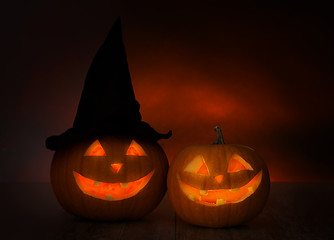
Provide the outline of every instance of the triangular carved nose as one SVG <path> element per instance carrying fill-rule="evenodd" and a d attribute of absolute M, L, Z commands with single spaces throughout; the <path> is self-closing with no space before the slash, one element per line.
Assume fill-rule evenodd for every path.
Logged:
<path fill-rule="evenodd" d="M 123 164 L 122 163 L 118 163 L 116 164 L 111 164 L 112 169 L 113 168 L 116 173 L 118 173 L 121 168 Z"/>
<path fill-rule="evenodd" d="M 223 175 L 218 175 L 214 177 L 217 182 L 220 183 L 221 183 L 223 179 Z"/>

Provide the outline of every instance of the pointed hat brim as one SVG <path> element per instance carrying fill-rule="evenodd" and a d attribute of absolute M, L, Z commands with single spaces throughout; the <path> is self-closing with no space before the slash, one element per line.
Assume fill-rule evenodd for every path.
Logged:
<path fill-rule="evenodd" d="M 141 121 L 137 125 L 124 127 L 125 126 L 120 126 L 118 130 L 114 128 L 109 129 L 105 127 L 98 129 L 84 129 L 86 130 L 81 129 L 71 128 L 61 134 L 48 137 L 46 141 L 46 147 L 51 150 L 57 150 L 71 143 L 79 141 L 81 139 L 89 137 L 97 137 L 108 134 L 113 135 L 125 136 L 134 138 L 138 137 L 148 139 L 155 141 L 162 139 L 168 139 L 172 135 L 172 131 L 167 132 L 169 133 L 163 134 L 159 133 L 151 127 L 148 123 Z"/>

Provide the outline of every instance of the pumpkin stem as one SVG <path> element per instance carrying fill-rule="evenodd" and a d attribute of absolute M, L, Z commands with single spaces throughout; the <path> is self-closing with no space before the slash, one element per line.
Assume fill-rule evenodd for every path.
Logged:
<path fill-rule="evenodd" d="M 225 144 L 223 137 L 222 131 L 221 130 L 219 126 L 215 126 L 214 129 L 216 133 L 217 137 L 216 141 L 212 144 Z"/>

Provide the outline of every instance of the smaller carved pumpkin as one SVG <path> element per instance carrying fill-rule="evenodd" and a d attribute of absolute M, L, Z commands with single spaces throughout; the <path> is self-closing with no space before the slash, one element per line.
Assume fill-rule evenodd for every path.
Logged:
<path fill-rule="evenodd" d="M 211 145 L 198 145 L 190 146 L 181 151 L 171 163 L 168 175 L 167 185 L 169 198 L 177 214 L 185 221 L 195 225 L 214 227 L 222 227 L 239 225 L 253 218 L 260 213 L 264 206 L 268 196 L 270 184 L 269 176 L 267 168 L 262 159 L 256 154 L 254 150 L 248 147 L 240 145 L 225 144 L 222 135 L 220 128 L 216 126 L 217 138 L 215 143 Z"/>

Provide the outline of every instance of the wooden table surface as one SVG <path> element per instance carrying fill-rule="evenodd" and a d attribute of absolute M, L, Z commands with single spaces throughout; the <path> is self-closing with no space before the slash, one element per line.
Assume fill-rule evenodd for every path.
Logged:
<path fill-rule="evenodd" d="M 156 210 L 139 221 L 123 222 L 97 222 L 76 218 L 64 211 L 55 199 L 49 183 L 0 183 L 1 189 L 1 214 L 0 239 L 12 239 L 16 240 L 33 239 L 43 239 L 47 240 L 58 239 L 140 239 L 144 240 L 155 239 L 207 239 L 211 240 L 220 239 L 245 239 L 249 240 L 274 239 L 284 240 L 289 239 L 313 240 L 320 239 L 334 239 L 334 183 L 272 183 L 269 199 L 262 213 L 256 218 L 243 226 L 221 229 L 203 228 L 190 225 L 184 222 L 176 216 L 166 196 Z"/>

